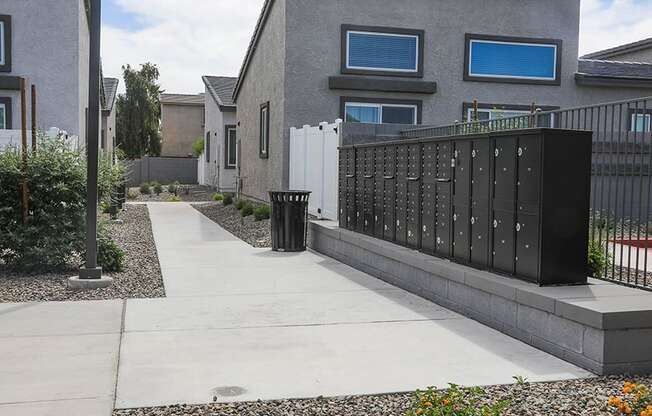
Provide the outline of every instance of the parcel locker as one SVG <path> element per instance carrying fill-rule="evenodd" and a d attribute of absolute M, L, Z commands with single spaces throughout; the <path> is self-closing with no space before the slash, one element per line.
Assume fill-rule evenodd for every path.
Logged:
<path fill-rule="evenodd" d="M 421 251 L 432 254 L 435 249 L 436 198 L 437 176 L 437 145 L 434 143 L 424 143 L 422 152 L 422 199 L 421 232 Z"/>
<path fill-rule="evenodd" d="M 354 229 L 358 232 L 364 232 L 364 209 L 365 195 L 364 191 L 365 183 L 365 157 L 366 155 L 365 148 L 358 148 L 355 152 L 355 205 L 355 216 L 354 221 L 355 225 Z"/>
<path fill-rule="evenodd" d="M 388 145 L 384 147 L 384 157 L 383 196 L 383 238 L 390 241 L 395 241 L 396 203 L 396 187 L 397 150 L 397 146 L 393 145 Z"/>
<path fill-rule="evenodd" d="M 445 141 L 437 143 L 436 156 L 436 167 L 437 171 L 436 186 L 436 230 L 435 251 L 437 255 L 448 257 L 452 254 L 452 216 L 451 212 L 452 206 L 451 196 L 452 174 L 451 170 L 452 160 L 452 146 L 451 142 Z"/>
<path fill-rule="evenodd" d="M 460 262 L 466 263 L 470 261 L 470 209 L 471 177 L 471 141 L 456 141 L 452 143 L 454 148 L 452 161 L 453 179 L 453 257 Z"/>
<path fill-rule="evenodd" d="M 397 146 L 396 169 L 396 190 L 395 219 L 395 240 L 398 244 L 405 245 L 407 242 L 407 209 L 408 187 L 408 146 L 401 144 Z"/>
<path fill-rule="evenodd" d="M 362 149 L 364 154 L 363 187 L 363 220 L 363 232 L 370 235 L 373 235 L 374 227 L 374 222 L 373 218 L 374 214 L 374 203 L 375 189 L 374 185 L 375 153 L 375 149 L 372 147 L 366 147 Z"/>
<path fill-rule="evenodd" d="M 421 235 L 420 227 L 421 207 L 421 144 L 412 144 L 406 147 L 408 151 L 407 185 L 406 216 L 406 223 L 407 233 L 406 242 L 407 246 L 414 248 L 419 248 L 419 244 Z"/>
<path fill-rule="evenodd" d="M 385 146 L 374 147 L 374 159 L 375 163 L 374 170 L 374 195 L 373 218 L 373 235 L 379 238 L 383 238 L 384 232 L 383 228 L 384 220 L 384 185 L 385 163 Z"/>
<path fill-rule="evenodd" d="M 486 267 L 490 265 L 489 261 L 490 211 L 489 205 L 490 201 L 490 173 L 491 157 L 490 153 L 491 141 L 487 138 L 472 140 L 471 159 L 472 170 L 471 177 L 471 233 L 470 237 L 471 261 L 472 264 L 480 267 Z"/>

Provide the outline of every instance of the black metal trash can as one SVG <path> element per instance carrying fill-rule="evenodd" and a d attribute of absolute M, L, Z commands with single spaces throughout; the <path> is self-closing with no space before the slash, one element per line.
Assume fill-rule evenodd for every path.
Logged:
<path fill-rule="evenodd" d="M 306 251 L 308 208 L 309 196 L 311 192 L 307 191 L 269 191 L 271 207 L 271 231 L 272 247 L 273 251 L 292 252 Z"/>

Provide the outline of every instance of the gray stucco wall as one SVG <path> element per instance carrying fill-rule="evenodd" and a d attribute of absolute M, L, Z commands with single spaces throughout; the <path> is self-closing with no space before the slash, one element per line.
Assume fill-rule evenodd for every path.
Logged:
<path fill-rule="evenodd" d="M 42 0 L 3 0 L 0 13 L 12 16 L 12 72 L 0 74 L 25 77 L 29 86 L 34 83 L 37 87 L 38 128 L 46 129 L 55 126 L 65 130 L 70 134 L 84 137 L 85 115 L 88 99 L 88 26 L 82 0 L 48 0 L 48 7 L 44 7 Z M 8 96 L 12 98 L 13 128 L 20 128 L 20 101 L 18 92 L 0 91 L 0 96 Z"/>
<path fill-rule="evenodd" d="M 206 177 L 203 185 L 209 185 L 221 191 L 233 192 L 236 188 L 236 169 L 225 169 L 225 125 L 236 125 L 236 112 L 222 112 L 208 90 L 206 90 L 205 97 L 205 117 L 204 138 L 209 132 L 211 137 L 210 144 L 210 150 L 211 160 L 207 164 L 205 154 L 199 158 L 199 163 L 204 163 Z"/>
<path fill-rule="evenodd" d="M 289 149 L 287 122 L 285 118 L 287 114 L 285 90 L 286 74 L 285 68 L 286 52 L 285 25 L 286 21 L 285 0 L 276 0 L 249 68 L 247 76 L 241 88 L 237 101 L 238 108 L 237 119 L 240 124 L 237 132 L 241 145 L 241 164 L 242 192 L 245 196 L 265 201 L 268 199 L 267 192 L 271 189 L 282 188 L 288 181 L 288 172 L 287 168 Z M 260 105 L 266 102 L 270 103 L 269 159 L 259 158 L 259 119 Z M 304 97 L 307 101 L 310 97 Z"/>
<path fill-rule="evenodd" d="M 202 137 L 204 133 L 204 105 L 179 105 L 162 103 L 161 108 L 161 121 L 162 145 L 161 156 L 168 157 L 187 157 L 192 155 L 192 145 L 196 139 Z"/>

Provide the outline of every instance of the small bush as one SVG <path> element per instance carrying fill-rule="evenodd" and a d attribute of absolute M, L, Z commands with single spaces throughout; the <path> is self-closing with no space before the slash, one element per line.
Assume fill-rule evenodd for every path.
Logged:
<path fill-rule="evenodd" d="M 128 200 L 135 200 L 139 197 L 138 196 L 137 192 L 131 189 L 129 189 L 126 196 Z"/>
<path fill-rule="evenodd" d="M 218 202 L 223 200 L 224 196 L 220 193 L 215 193 L 213 196 L 213 200 Z"/>
<path fill-rule="evenodd" d="M 163 192 L 163 187 L 160 183 L 156 182 L 152 182 L 151 185 L 152 188 L 154 193 L 158 196 L 159 195 Z"/>
<path fill-rule="evenodd" d="M 264 205 L 254 209 L 253 214 L 256 221 L 260 221 L 262 220 L 269 219 L 270 217 L 271 211 L 269 206 Z"/>
<path fill-rule="evenodd" d="M 241 210 L 244 206 L 246 201 L 242 200 L 243 199 L 239 199 L 237 200 L 236 200 L 234 205 L 237 210 Z"/>
<path fill-rule="evenodd" d="M 511 403 L 505 400 L 492 402 L 488 404 L 481 404 L 481 398 L 485 391 L 480 388 L 463 388 L 454 384 L 450 384 L 448 389 L 441 391 L 437 391 L 434 387 L 430 387 L 425 391 L 421 391 L 417 390 L 411 406 L 406 416 L 501 416 Z"/>
<path fill-rule="evenodd" d="M 240 211 L 241 217 L 245 218 L 253 214 L 254 210 L 254 208 L 252 204 L 248 202 L 245 202 L 242 207 Z"/>
<path fill-rule="evenodd" d="M 225 194 L 224 193 L 222 202 L 224 206 L 227 206 L 232 204 L 233 202 L 233 196 L 230 194 Z"/>
<path fill-rule="evenodd" d="M 193 157 L 197 158 L 201 156 L 204 152 L 205 145 L 204 143 L 204 139 L 203 137 L 199 137 L 193 142 L 192 147 L 192 153 Z"/>
<path fill-rule="evenodd" d="M 167 189 L 168 193 L 172 194 L 177 195 L 179 187 L 179 185 L 180 185 L 178 181 L 175 181 L 167 186 Z"/>
<path fill-rule="evenodd" d="M 123 250 L 117 245 L 109 235 L 107 229 L 102 224 L 98 224 L 97 248 L 98 250 L 97 254 L 98 264 L 104 272 L 110 273 L 123 271 L 123 266 L 125 254 Z"/>
<path fill-rule="evenodd" d="M 603 277 L 604 272 L 611 264 L 606 252 L 604 243 L 598 240 L 589 241 L 589 246 L 587 270 L 589 276 L 599 278 Z"/>
<path fill-rule="evenodd" d="M 139 190 L 141 194 L 146 195 L 151 195 L 152 192 L 151 187 L 149 183 L 146 182 L 141 184 Z"/>
<path fill-rule="evenodd" d="M 168 197 L 167 201 L 170 202 L 180 202 L 183 200 L 177 195 L 172 195 Z"/>

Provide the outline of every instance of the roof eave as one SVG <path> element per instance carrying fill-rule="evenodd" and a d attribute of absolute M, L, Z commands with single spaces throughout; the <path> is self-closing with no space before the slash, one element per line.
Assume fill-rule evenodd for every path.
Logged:
<path fill-rule="evenodd" d="M 621 87 L 629 87 L 633 88 L 640 87 L 652 87 L 652 78 L 634 77 L 629 77 L 609 76 L 592 74 L 582 73 L 575 73 L 575 80 L 578 85 L 589 86 Z"/>
<path fill-rule="evenodd" d="M 611 48 L 587 54 L 580 57 L 580 59 L 605 59 L 620 55 L 627 53 L 634 52 L 647 49 L 652 48 L 652 38 L 648 38 L 640 41 L 618 46 Z"/>

